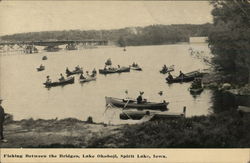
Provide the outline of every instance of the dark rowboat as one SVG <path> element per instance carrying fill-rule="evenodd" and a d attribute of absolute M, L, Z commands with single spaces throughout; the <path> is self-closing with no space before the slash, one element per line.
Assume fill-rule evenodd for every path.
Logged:
<path fill-rule="evenodd" d="M 110 97 L 105 97 L 107 107 L 109 105 L 126 109 L 133 108 L 144 110 L 143 109 L 160 110 L 167 110 L 167 105 L 169 104 L 168 102 L 162 103 L 150 102 L 146 102 L 138 104 L 135 100 L 129 100 L 121 99 Z"/>
<path fill-rule="evenodd" d="M 41 71 L 45 70 L 45 66 L 39 66 L 41 67 L 37 68 L 37 71 Z"/>
<path fill-rule="evenodd" d="M 170 65 L 172 66 L 167 67 L 167 69 L 164 69 L 160 70 L 160 73 L 165 74 L 169 72 L 175 71 L 174 70 L 174 65 Z"/>
<path fill-rule="evenodd" d="M 96 80 L 96 77 L 89 77 L 85 79 L 79 79 L 79 83 L 80 81 L 82 83 L 91 81 Z"/>
<path fill-rule="evenodd" d="M 185 74 L 183 75 L 185 76 L 180 77 L 172 78 L 174 79 L 170 79 L 167 77 L 166 79 L 168 84 L 169 83 L 175 83 L 184 82 L 188 82 L 192 81 L 197 77 L 201 77 L 204 75 L 198 71 L 193 71 Z"/>
<path fill-rule="evenodd" d="M 130 72 L 130 67 L 122 67 L 120 68 L 113 68 L 99 69 L 99 73 L 102 74 L 118 73 L 126 72 Z"/>
<path fill-rule="evenodd" d="M 132 66 L 130 67 L 132 70 L 141 71 L 142 71 L 142 68 L 138 66 Z"/>
<path fill-rule="evenodd" d="M 79 70 L 67 71 L 66 72 L 67 76 L 74 75 L 75 74 L 79 74 L 83 73 L 83 70 L 81 69 L 77 69 Z"/>
<path fill-rule="evenodd" d="M 131 119 L 135 120 L 139 120 L 146 116 L 151 116 L 150 118 L 151 120 L 160 119 L 173 119 L 185 117 L 185 112 L 181 113 L 175 113 L 167 111 L 148 110 L 136 110 L 132 109 L 134 110 L 123 110 L 123 111 L 120 115 L 120 119 L 124 120 Z"/>
<path fill-rule="evenodd" d="M 70 77 L 64 80 L 65 81 L 60 81 L 48 83 L 42 83 L 47 87 L 51 87 L 63 85 L 69 84 L 73 84 L 74 82 L 74 77 Z"/>

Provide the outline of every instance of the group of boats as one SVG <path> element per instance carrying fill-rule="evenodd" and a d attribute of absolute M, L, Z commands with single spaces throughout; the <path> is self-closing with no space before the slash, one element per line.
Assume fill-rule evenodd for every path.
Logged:
<path fill-rule="evenodd" d="M 146 117 L 147 120 L 155 119 L 174 118 L 180 118 L 185 117 L 186 107 L 182 113 L 173 113 L 169 112 L 167 107 L 169 103 L 164 101 L 162 102 L 155 102 L 145 101 L 138 103 L 137 99 L 127 98 L 123 99 L 112 97 L 105 97 L 106 106 L 110 106 L 120 108 L 123 110 L 120 114 L 120 119 L 135 119 L 133 120 L 143 119 Z M 92 72 L 92 75 L 85 75 L 85 77 L 81 77 L 84 73 L 83 69 L 77 66 L 76 69 L 71 71 L 67 67 L 66 72 L 67 78 L 53 82 L 48 82 L 42 83 L 47 87 L 62 86 L 68 84 L 73 84 L 75 81 L 75 76 L 72 75 L 81 74 L 78 82 L 83 83 L 96 80 L 96 72 L 95 68 Z M 194 71 L 178 76 L 179 77 L 166 78 L 166 82 L 169 84 L 175 83 L 188 82 L 194 81 L 189 90 L 192 93 L 199 93 L 203 90 L 202 86 L 198 84 L 201 80 L 197 81 L 198 77 L 200 80 L 205 73 L 198 71 Z M 108 74 L 117 73 L 130 72 L 130 70 L 141 71 L 143 70 L 138 64 L 134 63 L 129 66 L 122 66 L 118 65 L 117 67 L 112 67 L 112 62 L 109 58 L 105 63 L 105 67 L 103 69 L 99 69 L 99 73 L 104 75 Z M 160 71 L 160 73 L 165 74 L 174 71 L 174 65 L 167 67 L 165 64 Z M 46 67 L 42 65 L 36 71 L 43 71 Z M 41 59 L 45 60 L 48 58 L 45 56 Z"/>

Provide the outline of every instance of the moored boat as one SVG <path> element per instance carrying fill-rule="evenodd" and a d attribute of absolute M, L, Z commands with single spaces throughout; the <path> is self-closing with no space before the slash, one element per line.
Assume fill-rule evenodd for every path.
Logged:
<path fill-rule="evenodd" d="M 143 109 L 160 110 L 167 110 L 167 105 L 170 103 L 166 102 L 161 103 L 153 102 L 149 102 L 137 103 L 136 100 L 128 100 L 122 99 L 111 97 L 105 97 L 106 103 L 106 105 L 109 105 L 117 107 L 126 109 L 133 108 L 144 110 Z"/>
<path fill-rule="evenodd" d="M 132 109 L 134 110 L 123 110 L 121 114 L 120 112 L 120 119 L 125 120 L 130 119 L 135 120 L 139 120 L 146 116 L 150 116 L 150 120 L 161 119 L 172 119 L 181 118 L 185 117 L 185 110 L 183 110 L 183 113 L 177 113 L 166 111 L 148 110 L 138 110 Z"/>
<path fill-rule="evenodd" d="M 63 85 L 69 84 L 73 84 L 74 82 L 74 77 L 70 77 L 62 81 L 59 81 L 47 83 L 42 83 L 47 87 L 51 87 Z"/>

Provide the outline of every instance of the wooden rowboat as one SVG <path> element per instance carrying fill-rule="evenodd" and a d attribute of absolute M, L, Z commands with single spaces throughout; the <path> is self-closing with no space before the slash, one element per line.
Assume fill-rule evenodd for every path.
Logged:
<path fill-rule="evenodd" d="M 118 73 L 126 72 L 130 72 L 130 67 L 123 67 L 119 68 L 111 68 L 103 69 L 99 69 L 99 73 L 102 74 Z"/>
<path fill-rule="evenodd" d="M 185 112 L 181 113 L 175 113 L 167 111 L 148 110 L 123 110 L 122 114 L 121 112 L 120 115 L 120 119 L 125 120 L 130 119 L 135 120 L 139 120 L 143 118 L 144 117 L 149 116 L 150 118 L 150 120 L 155 119 L 172 119 L 181 118 L 185 117 Z"/>
<path fill-rule="evenodd" d="M 37 68 L 37 71 L 41 71 L 45 70 L 45 66 L 39 66 L 41 67 Z"/>
<path fill-rule="evenodd" d="M 66 72 L 67 76 L 74 75 L 75 74 L 79 74 L 83 73 L 83 70 L 81 69 L 77 69 L 79 70 L 67 71 Z"/>
<path fill-rule="evenodd" d="M 134 108 L 142 110 L 144 109 L 159 110 L 167 110 L 167 105 L 170 103 L 166 102 L 160 103 L 153 102 L 149 102 L 137 103 L 136 100 L 128 100 L 122 99 L 111 97 L 105 97 L 107 107 L 109 105 L 121 108 L 127 109 Z"/>
<path fill-rule="evenodd" d="M 48 83 L 42 83 L 47 87 L 51 87 L 63 85 L 69 84 L 73 84 L 74 82 L 74 77 L 70 77 L 64 80 L 65 81 L 60 81 Z"/>
<path fill-rule="evenodd" d="M 95 78 L 97 77 L 89 77 L 85 79 L 79 79 L 79 82 L 84 83 L 85 82 L 89 82 L 97 79 Z"/>

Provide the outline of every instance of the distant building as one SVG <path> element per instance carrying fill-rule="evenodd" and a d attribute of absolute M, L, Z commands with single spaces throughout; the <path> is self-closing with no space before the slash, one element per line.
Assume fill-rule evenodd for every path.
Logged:
<path fill-rule="evenodd" d="M 190 37 L 189 39 L 189 43 L 206 43 L 208 39 L 208 37 Z"/>

